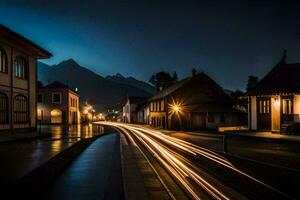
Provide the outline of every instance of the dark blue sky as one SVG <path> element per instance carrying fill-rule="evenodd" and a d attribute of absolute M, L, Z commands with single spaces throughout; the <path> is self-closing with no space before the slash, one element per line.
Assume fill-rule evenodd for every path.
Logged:
<path fill-rule="evenodd" d="M 113 74 L 119 72 L 127 76 L 132 76 L 147 81 L 152 73 L 162 70 L 172 72 L 176 70 L 180 78 L 190 75 L 193 67 L 203 70 L 217 80 L 224 88 L 235 89 L 244 89 L 249 75 L 263 76 L 280 59 L 283 47 L 287 49 L 289 62 L 300 62 L 300 4 L 285 4 L 278 1 L 237 1 L 227 4 L 217 1 L 182 1 L 182 3 L 173 3 L 180 1 L 158 0 L 147 1 L 143 0 L 136 1 L 124 0 L 93 0 L 89 1 L 69 0 L 0 0 L 0 22 L 39 44 L 46 49 L 53 53 L 54 57 L 43 62 L 50 64 L 56 64 L 64 59 L 72 58 L 82 65 L 102 75 Z"/>

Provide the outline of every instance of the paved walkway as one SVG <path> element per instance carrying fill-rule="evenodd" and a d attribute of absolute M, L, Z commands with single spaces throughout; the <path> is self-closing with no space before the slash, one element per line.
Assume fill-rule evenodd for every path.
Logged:
<path fill-rule="evenodd" d="M 122 157 L 123 175 L 125 199 L 128 200 L 170 200 L 170 197 L 154 172 L 150 166 L 148 162 L 137 147 L 132 144 L 128 144 L 127 141 L 123 135 L 121 135 L 121 145 Z"/>
<path fill-rule="evenodd" d="M 95 141 L 83 152 L 76 158 L 68 168 L 56 181 L 45 195 L 45 199 L 70 199 L 74 200 L 89 199 L 123 200 L 123 194 L 122 175 L 120 159 L 120 142 L 118 134 L 114 133 L 114 134 L 105 135 L 99 138 Z"/>
<path fill-rule="evenodd" d="M 265 139 L 272 139 L 276 140 L 287 141 L 300 142 L 300 136 L 292 135 L 285 135 L 277 133 L 267 132 L 256 132 L 243 131 L 239 132 L 225 132 L 225 134 L 232 135 L 236 135 L 252 137 L 260 138 Z"/>
<path fill-rule="evenodd" d="M 141 126 L 155 130 L 157 130 L 164 133 L 176 133 L 176 132 L 180 133 L 180 132 L 189 134 L 194 135 L 199 135 L 203 136 L 208 135 L 222 136 L 223 134 L 230 135 L 237 135 L 241 136 L 257 138 L 264 139 L 276 140 L 281 141 L 300 142 L 300 134 L 299 136 L 295 135 L 285 135 L 277 133 L 269 132 L 265 132 L 245 131 L 231 131 L 226 132 L 210 131 L 199 131 L 195 132 L 185 131 L 177 131 L 161 129 L 154 128 L 148 125 L 138 125 Z"/>

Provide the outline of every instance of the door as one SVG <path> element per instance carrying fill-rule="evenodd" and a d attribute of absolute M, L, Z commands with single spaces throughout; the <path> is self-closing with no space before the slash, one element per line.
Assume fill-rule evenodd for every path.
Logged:
<path fill-rule="evenodd" d="M 258 130 L 271 130 L 271 102 L 270 97 L 258 97 L 257 100 L 257 122 Z"/>
<path fill-rule="evenodd" d="M 50 114 L 51 116 L 51 124 L 61 124 L 63 119 L 62 118 L 62 111 L 58 109 L 53 109 Z"/>

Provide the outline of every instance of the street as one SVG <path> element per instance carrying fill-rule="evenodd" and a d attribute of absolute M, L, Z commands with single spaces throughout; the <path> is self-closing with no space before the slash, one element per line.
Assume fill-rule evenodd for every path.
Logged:
<path fill-rule="evenodd" d="M 107 122 L 102 122 L 101 124 L 115 127 L 122 132 L 126 134 L 128 138 L 145 147 L 176 180 L 192 198 L 197 199 L 203 198 L 203 190 L 206 194 L 205 197 L 220 199 L 240 199 L 244 198 L 255 199 L 295 199 L 300 196 L 296 184 L 291 184 L 299 178 L 299 161 L 295 158 L 295 154 L 300 151 L 296 144 L 265 141 L 260 141 L 235 137 L 228 139 L 228 154 L 222 154 L 222 137 L 218 135 L 205 134 L 193 135 L 186 133 L 164 133 L 161 131 L 149 129 L 142 126 Z"/>

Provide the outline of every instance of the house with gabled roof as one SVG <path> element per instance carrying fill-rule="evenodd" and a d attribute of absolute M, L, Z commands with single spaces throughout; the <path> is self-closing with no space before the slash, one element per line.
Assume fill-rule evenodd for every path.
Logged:
<path fill-rule="evenodd" d="M 58 81 L 55 81 L 43 87 L 40 87 L 38 90 L 37 116 L 39 121 L 43 124 L 66 124 L 64 125 L 73 124 L 80 124 L 79 95 L 78 90 L 70 88 L 69 86 Z"/>
<path fill-rule="evenodd" d="M 215 81 L 203 72 L 202 72 L 177 82 L 159 93 L 153 97 L 149 99 L 150 114 L 149 115 L 149 123 L 151 126 L 170 129 L 217 129 L 224 126 L 229 126 L 236 125 L 240 119 L 240 112 L 234 108 L 233 101 L 230 96 L 225 93 L 222 87 L 218 85 Z"/>
<path fill-rule="evenodd" d="M 282 59 L 273 67 L 269 73 L 266 74 L 256 86 L 248 91 L 247 94 L 249 100 L 248 109 L 248 125 L 250 130 L 271 131 L 278 132 L 288 125 L 295 123 L 300 122 L 300 63 L 286 63 L 286 51 L 284 51 Z"/>
<path fill-rule="evenodd" d="M 5 26 L 0 23 L 0 130 L 11 132 L 23 129 L 36 129 L 36 110 L 37 68 L 37 60 L 50 58 L 52 54 L 33 42 Z"/>

